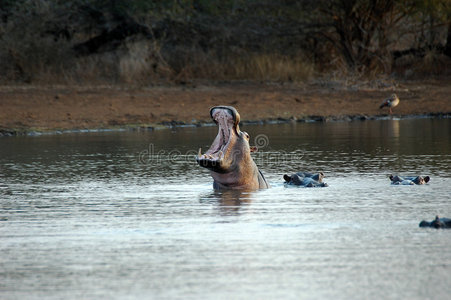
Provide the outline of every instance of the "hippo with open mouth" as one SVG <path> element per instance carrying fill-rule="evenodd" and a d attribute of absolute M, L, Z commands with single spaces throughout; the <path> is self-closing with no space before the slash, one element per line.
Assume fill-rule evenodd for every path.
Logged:
<path fill-rule="evenodd" d="M 289 176 L 285 174 L 283 177 L 286 185 L 291 185 L 309 187 L 326 187 L 329 185 L 326 183 L 322 182 L 323 177 L 324 179 L 324 174 L 321 172 L 317 174 L 308 173 L 304 172 L 299 172 Z"/>
<path fill-rule="evenodd" d="M 196 160 L 200 166 L 209 169 L 214 180 L 213 185 L 214 189 L 244 189 L 251 190 L 269 188 L 269 185 L 263 175 L 257 167 L 250 154 L 253 150 L 249 144 L 249 135 L 239 129 L 240 116 L 238 112 L 234 107 L 228 106 L 216 106 L 210 109 L 210 115 L 219 128 L 218 134 L 207 152 L 203 155 L 200 148 Z"/>
<path fill-rule="evenodd" d="M 436 217 L 433 221 L 429 222 L 424 220 L 420 222 L 419 227 L 427 227 L 438 228 L 451 228 L 451 219 L 447 218 L 439 218 L 439 216 L 436 216 Z"/>
<path fill-rule="evenodd" d="M 389 175 L 390 181 L 391 179 L 391 184 L 396 185 L 416 185 L 414 184 L 420 185 L 428 183 L 430 181 L 430 177 L 428 176 L 422 177 L 424 176 L 418 176 L 402 177 L 397 175 L 393 176 L 394 175 Z"/>

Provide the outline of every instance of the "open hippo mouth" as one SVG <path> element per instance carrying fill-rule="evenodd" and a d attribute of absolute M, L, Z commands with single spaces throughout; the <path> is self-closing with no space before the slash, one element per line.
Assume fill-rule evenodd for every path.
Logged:
<path fill-rule="evenodd" d="M 232 141 L 238 137 L 240 133 L 238 125 L 240 121 L 240 117 L 235 108 L 227 106 L 217 106 L 210 109 L 210 115 L 219 128 L 218 134 L 209 149 L 203 155 L 201 148 L 196 159 L 200 166 L 201 166 L 217 172 L 225 172 L 224 168 L 226 157 L 230 154 Z"/>
<path fill-rule="evenodd" d="M 196 159 L 200 166 L 204 167 L 210 170 L 210 175 L 214 178 L 213 187 L 218 190 L 225 189 L 247 189 L 252 190 L 262 188 L 268 188 L 269 185 L 253 160 L 250 153 L 257 150 L 253 147 L 249 146 L 249 135 L 239 129 L 240 116 L 235 108 L 228 106 L 217 106 L 210 109 L 210 113 L 211 117 L 218 126 L 218 133 L 208 151 L 203 154 L 201 148 Z"/>

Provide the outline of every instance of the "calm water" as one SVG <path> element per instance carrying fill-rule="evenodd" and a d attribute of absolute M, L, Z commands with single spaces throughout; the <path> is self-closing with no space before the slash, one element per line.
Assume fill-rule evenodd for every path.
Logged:
<path fill-rule="evenodd" d="M 217 128 L 190 128 L 142 133 L 100 133 L 4 138 L 0 139 L 0 299 L 402 299 L 447 299 L 451 293 L 451 230 L 422 229 L 417 226 L 422 219 L 432 220 L 436 214 L 451 217 L 451 119 L 415 119 L 359 122 L 294 124 L 242 127 L 261 148 L 254 158 L 271 184 L 271 189 L 248 193 L 214 192 L 208 171 L 196 165 L 193 154 L 201 147 L 206 150 L 216 134 Z M 284 188 L 282 174 L 302 171 L 324 171 L 329 188 Z M 425 186 L 391 186 L 387 177 L 390 173 L 431 175 L 431 181 Z"/>

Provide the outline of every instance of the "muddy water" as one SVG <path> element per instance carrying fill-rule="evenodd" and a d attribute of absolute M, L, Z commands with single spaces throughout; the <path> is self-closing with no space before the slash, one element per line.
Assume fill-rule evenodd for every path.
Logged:
<path fill-rule="evenodd" d="M 294 124 L 244 127 L 260 150 L 254 158 L 272 185 L 271 189 L 248 193 L 214 192 L 208 172 L 195 164 L 193 156 L 201 146 L 206 150 L 216 134 L 216 128 L 189 128 L 141 133 L 98 133 L 6 138 L 0 139 L 0 299 L 340 299 L 446 299 L 451 293 L 451 230 L 418 229 L 418 223 L 423 219 L 431 220 L 436 214 L 451 217 L 451 119 L 414 119 L 339 123 Z M 285 188 L 282 183 L 282 174 L 301 171 L 324 171 L 328 188 Z M 390 186 L 387 175 L 391 173 L 431 175 L 430 183 L 423 186 Z"/>

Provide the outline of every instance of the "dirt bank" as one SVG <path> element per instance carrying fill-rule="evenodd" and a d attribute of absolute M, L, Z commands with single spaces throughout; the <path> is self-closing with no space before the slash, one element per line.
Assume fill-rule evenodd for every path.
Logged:
<path fill-rule="evenodd" d="M 449 115 L 451 111 L 451 78 L 446 78 L 439 80 L 413 81 L 387 85 L 374 83 L 370 84 L 351 85 L 335 84 L 330 82 L 295 85 L 243 83 L 211 84 L 144 88 L 60 86 L 45 87 L 39 86 L 0 86 L 0 129 L 4 132 L 14 132 L 18 133 L 33 130 L 39 131 L 75 129 L 110 128 L 133 126 L 153 126 L 173 124 L 200 124 L 210 121 L 208 112 L 210 107 L 216 105 L 231 105 L 236 107 L 240 113 L 243 121 L 253 121 L 285 119 L 301 120 L 312 119 L 318 120 L 366 118 L 387 115 L 388 109 L 379 109 L 380 102 L 392 93 L 397 93 L 401 100 L 400 105 L 393 109 L 395 116 L 417 115 Z"/>

